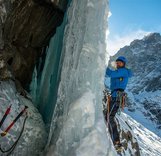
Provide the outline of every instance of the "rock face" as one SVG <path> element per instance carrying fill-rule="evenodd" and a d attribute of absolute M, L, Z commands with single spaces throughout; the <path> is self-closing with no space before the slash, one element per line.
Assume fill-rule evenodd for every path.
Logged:
<path fill-rule="evenodd" d="M 1 120 L 5 112 L 10 105 L 11 105 L 11 110 L 5 121 L 0 129 L 0 133 L 4 131 L 15 118 L 24 108 L 24 106 L 28 106 L 27 112 L 28 116 L 24 126 L 24 131 L 23 129 L 22 135 L 19 140 L 12 152 L 10 149 L 9 151 L 4 153 L 0 150 L 0 156 L 5 156 L 6 154 L 10 154 L 10 151 L 12 156 L 27 156 L 31 155 L 36 156 L 43 150 L 46 142 L 47 136 L 45 129 L 45 125 L 44 124 L 41 116 L 36 108 L 34 108 L 32 102 L 23 97 L 17 92 L 15 87 L 14 82 L 9 80 L 10 81 L 1 81 L 0 84 L 0 120 Z M 0 143 L 1 149 L 5 151 L 12 147 L 13 144 L 15 143 L 19 136 L 22 130 L 26 115 L 25 112 L 14 125 L 5 137 L 0 137 Z"/>
<path fill-rule="evenodd" d="M 148 155 L 153 156 L 157 156 L 161 155 L 161 149 L 159 148 L 157 148 L 161 146 L 161 141 L 160 137 L 159 137 L 147 129 L 142 125 L 137 122 L 132 118 L 128 115 L 124 113 L 121 113 L 121 115 L 117 115 L 117 120 L 120 133 L 120 137 L 124 148 L 121 154 L 121 156 L 146 156 Z"/>
<path fill-rule="evenodd" d="M 39 58 L 42 54 L 44 57 L 45 48 L 48 44 L 50 39 L 54 34 L 56 30 L 57 26 L 61 24 L 67 4 L 67 0 L 6 0 L 0 0 L 0 111 L 0 118 L 1 120 L 7 108 L 12 104 L 11 111 L 1 128 L 0 132 L 4 131 L 6 128 L 24 107 L 24 106 L 28 106 L 28 115 L 22 135 L 19 140 L 13 151 L 12 150 L 5 153 L 3 153 L 3 149 L 5 151 L 9 149 L 15 143 L 21 132 L 23 128 L 23 124 L 25 120 L 25 116 L 23 116 L 17 121 L 9 132 L 5 137 L 1 137 L 0 145 L 2 149 L 0 151 L 0 155 L 6 155 L 11 153 L 13 156 L 17 156 L 21 155 L 26 156 L 32 155 L 34 156 L 39 155 L 42 150 L 44 150 L 45 144 L 47 140 L 47 136 L 42 118 L 37 109 L 33 105 L 29 99 L 27 94 L 23 88 L 28 89 L 32 76 L 33 70 L 35 65 L 39 60 Z"/>
<path fill-rule="evenodd" d="M 121 153 L 122 156 L 126 156 L 128 155 L 135 156 L 139 156 L 141 155 L 140 152 L 139 142 L 136 136 L 133 131 L 135 131 L 135 130 L 132 126 L 127 119 L 128 116 L 125 114 L 121 112 L 118 112 L 115 117 L 115 120 L 117 124 L 117 128 L 120 136 L 120 140 L 123 146 L 123 148 L 122 152 L 118 151 L 119 155 Z M 103 113 L 105 117 L 105 121 L 107 121 L 107 103 L 108 103 L 106 98 L 109 93 L 109 91 L 106 87 L 106 91 L 103 92 L 104 96 L 103 101 Z M 130 120 L 134 121 L 133 119 Z"/>
<path fill-rule="evenodd" d="M 148 128 L 153 131 L 157 131 L 158 130 L 154 130 L 156 126 L 159 130 L 161 127 L 161 90 L 161 67 L 160 69 L 161 64 L 160 59 L 161 61 L 161 35 L 158 33 L 153 33 L 140 40 L 134 40 L 130 45 L 120 49 L 117 54 L 113 57 L 112 56 L 111 61 L 116 59 L 119 55 L 122 55 L 126 57 L 128 61 L 128 65 L 133 71 L 134 75 L 129 84 L 127 88 L 130 93 L 129 94 L 129 99 L 130 97 L 129 103 L 131 100 L 132 110 L 135 112 L 131 113 L 133 117 L 138 119 L 142 124 Z M 152 125 L 148 127 L 146 126 L 148 126 L 150 121 L 152 121 L 151 124 L 154 124 L 153 129 L 151 129 Z M 158 131 L 157 134 L 161 136 L 161 133 Z M 139 113 L 139 118 L 137 117 L 138 115 L 137 113 Z M 145 120 L 148 124 L 144 124 L 146 123 Z"/>
<path fill-rule="evenodd" d="M 54 7 L 58 8 L 63 11 L 67 10 L 66 9 L 66 7 L 68 0 L 33 0 L 36 2 L 42 3 L 46 2 L 50 4 L 53 4 Z"/>
<path fill-rule="evenodd" d="M 136 156 L 141 156 L 140 151 L 140 149 L 137 138 L 133 131 L 134 130 L 128 122 L 125 116 L 125 114 L 121 114 L 121 116 L 117 115 L 116 121 L 117 121 L 119 133 L 120 133 L 120 138 L 123 145 L 123 150 L 122 155 L 126 155 L 124 156 L 131 154 L 129 155 Z"/>
<path fill-rule="evenodd" d="M 10 66 L 10 70 L 16 79 L 17 79 L 22 83 L 23 87 L 27 87 L 30 83 L 33 71 L 35 64 L 38 60 L 39 56 L 43 53 L 43 47 L 47 46 L 49 41 L 51 37 L 55 32 L 57 26 L 61 24 L 64 14 L 66 8 L 67 0 L 61 0 L 57 1 L 41 0 L 40 1 L 34 0 L 19 0 L 11 1 L 13 0 L 5 1 L 1 0 L 0 3 L 0 11 L 1 15 L 0 24 L 0 52 L 1 58 L 3 58 L 6 63 Z"/>
<path fill-rule="evenodd" d="M 134 40 L 130 45 L 120 49 L 118 52 L 111 60 L 115 60 L 116 57 L 120 55 L 124 55 L 127 58 L 129 67 L 132 68 L 135 78 L 135 86 L 132 87 L 133 92 L 137 94 L 141 91 L 145 91 L 144 90 L 148 92 L 151 91 L 155 91 L 159 89 L 161 89 L 161 85 L 160 80 L 161 82 L 161 76 L 160 74 L 161 70 L 160 66 L 161 52 L 161 38 L 160 34 L 156 33 L 154 33 L 147 36 L 141 40 Z M 137 80 L 136 78 L 137 76 Z"/>
<path fill-rule="evenodd" d="M 118 153 L 119 155 L 124 156 L 145 156 L 149 155 L 152 156 L 156 156 L 161 155 L 161 150 L 157 147 L 161 147 L 161 138 L 152 132 L 150 131 L 141 124 L 137 122 L 134 118 L 130 117 L 128 114 L 121 112 L 120 112 L 116 114 L 116 118 L 115 118 L 117 125 L 118 130 L 120 135 L 120 140 L 123 146 L 123 148 L 121 152 L 119 150 Z M 103 111 L 106 118 L 107 110 L 106 98 L 104 95 L 103 104 L 104 108 Z M 137 114 L 139 118 L 140 118 L 139 114 Z M 149 120 L 148 122 L 151 127 Z M 109 92 L 108 89 L 107 92 Z M 106 92 L 103 93 L 106 94 Z"/>

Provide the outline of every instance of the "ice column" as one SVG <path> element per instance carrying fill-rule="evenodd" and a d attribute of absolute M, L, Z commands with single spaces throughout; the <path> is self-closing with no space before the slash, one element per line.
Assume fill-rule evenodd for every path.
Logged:
<path fill-rule="evenodd" d="M 73 156 L 77 155 L 82 156 L 87 156 L 91 155 L 96 156 L 115 155 L 110 139 L 106 132 L 106 126 L 104 122 L 102 111 L 102 95 L 105 66 L 106 40 L 106 35 L 108 15 L 108 4 L 107 0 L 73 0 L 68 10 L 68 24 L 66 25 L 65 32 L 62 54 L 64 54 L 61 75 L 56 106 L 53 116 L 49 138 L 49 145 L 50 147 L 48 155 L 61 156 Z"/>

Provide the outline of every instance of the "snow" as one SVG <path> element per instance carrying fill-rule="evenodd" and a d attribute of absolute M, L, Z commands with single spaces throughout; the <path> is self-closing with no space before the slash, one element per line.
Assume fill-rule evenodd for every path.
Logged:
<path fill-rule="evenodd" d="M 125 112 L 138 122 L 142 124 L 143 126 L 159 136 L 161 136 L 161 132 L 157 127 L 156 122 L 155 124 L 155 120 L 154 121 L 152 121 L 149 119 L 150 118 L 144 115 L 151 112 L 148 112 L 140 103 L 145 101 L 147 100 L 152 102 L 153 103 L 157 102 L 156 103 L 160 106 L 156 106 L 153 104 L 154 109 L 155 107 L 160 107 L 161 109 L 160 101 L 161 103 L 161 91 L 159 90 L 158 90 L 154 92 L 145 92 L 147 91 L 142 92 L 139 94 L 134 96 L 132 93 L 128 93 L 128 96 L 132 103 L 134 102 L 135 104 L 136 105 L 132 107 L 134 107 L 135 111 L 130 112 L 127 107 L 125 110 Z M 151 114 L 151 117 L 155 118 L 153 114 Z"/>
<path fill-rule="evenodd" d="M 105 59 L 109 61 L 109 56 L 106 52 L 106 43 L 108 11 L 108 2 L 105 0 L 100 1 L 96 0 L 73 0 L 70 6 L 62 24 L 57 30 L 57 32 L 51 40 L 49 46 L 46 51 L 47 53 L 44 68 L 40 77 L 39 76 L 39 68 L 35 68 L 33 76 L 33 81 L 31 85 L 31 93 L 36 104 L 44 118 L 45 119 L 47 127 L 52 117 L 49 133 L 48 142 L 46 147 L 47 153 L 42 155 L 53 156 L 108 156 L 106 155 L 112 156 L 117 155 L 112 142 L 102 114 L 102 95 L 105 64 Z M 160 101 L 161 97 L 157 96 L 160 92 L 151 94 L 144 91 L 136 96 L 130 92 L 129 94 L 131 103 L 135 104 L 135 112 L 129 111 L 129 108 L 124 111 L 133 117 L 133 119 L 124 113 L 117 117 L 120 125 L 120 129 L 127 133 L 130 131 L 132 135 L 132 140 L 127 142 L 128 147 L 121 156 L 128 156 L 135 155 L 138 149 L 133 148 L 133 143 L 139 143 L 141 156 L 157 156 L 161 155 L 161 141 L 158 136 L 151 132 L 152 131 L 158 134 L 161 132 L 156 132 L 156 126 L 142 113 L 147 111 L 142 107 L 138 101 L 143 101 L 149 96 L 154 101 Z M 146 47 L 140 44 L 135 48 L 132 51 L 134 55 L 138 55 L 139 46 Z M 150 72 L 146 77 L 156 76 L 160 73 Z M 138 82 L 141 78 L 136 76 L 130 83 Z M 41 131 L 40 126 L 36 127 L 36 131 Z M 30 141 L 28 137 L 24 137 L 26 142 Z M 33 114 L 32 115 L 35 119 L 37 117 Z M 33 136 L 30 132 L 28 136 Z M 144 51 L 140 51 L 141 55 Z M 109 83 L 109 79 L 105 79 Z M 57 98 L 56 96 L 57 90 L 58 91 Z M 134 86 L 132 84 L 129 88 Z M 143 125 L 139 124 L 138 122 L 142 123 Z M 23 100 L 22 103 L 26 103 Z"/>
<path fill-rule="evenodd" d="M 24 107 L 24 106 L 28 106 L 28 118 L 27 118 L 24 131 L 16 147 L 12 153 L 12 156 L 16 156 L 21 155 L 25 156 L 32 155 L 36 155 L 42 151 L 45 145 L 47 134 L 46 136 L 45 126 L 42 119 L 41 115 L 39 114 L 37 109 L 35 108 L 34 107 L 31 101 L 23 97 L 17 93 L 14 82 L 12 81 L 1 81 L 0 84 L 0 120 L 1 120 L 7 108 L 11 105 L 12 105 L 10 114 L 7 117 L 2 126 L 0 130 L 0 132 L 3 132 L 21 111 Z M 16 122 L 12 128 L 5 137 L 0 137 L 1 147 L 6 150 L 10 148 L 17 139 L 20 133 L 24 121 L 25 115 L 22 115 L 18 121 Z M 0 153 L 1 156 L 7 155 L 5 154 Z"/>
<path fill-rule="evenodd" d="M 146 128 L 141 124 L 128 115 L 122 112 L 121 114 L 116 116 L 117 120 L 119 123 L 120 136 L 122 144 L 125 145 L 123 144 L 127 143 L 127 150 L 125 147 L 122 153 L 122 156 L 140 155 L 135 153 L 138 149 L 139 151 L 141 156 L 161 156 L 161 138 Z M 129 131 L 132 136 L 133 137 L 129 140 L 127 136 L 124 138 L 122 138 L 122 134 L 123 132 L 129 134 Z M 137 150 L 136 145 L 134 147 L 134 143 L 138 143 L 139 147 Z"/>
<path fill-rule="evenodd" d="M 161 114 L 161 97 L 160 68 L 160 58 L 161 54 L 160 53 L 160 49 L 161 37 L 159 33 L 153 33 L 149 35 L 140 40 L 136 40 L 131 43 L 130 46 L 126 46 L 119 51 L 118 52 L 114 57 L 115 58 L 119 56 L 120 55 L 124 55 L 129 60 L 128 64 L 131 68 L 134 73 L 134 77 L 130 80 L 128 85 L 127 88 L 129 97 L 130 105 L 131 108 L 126 109 L 126 113 L 133 117 L 135 119 L 142 124 L 147 128 L 156 134 L 161 137 L 161 124 L 160 120 Z"/>
<path fill-rule="evenodd" d="M 129 116 L 129 115 L 122 113 L 121 118 L 123 121 L 127 121 L 130 126 L 131 126 L 133 133 L 133 134 L 136 138 L 140 148 L 141 156 L 161 156 L 161 138 L 159 137 L 155 134 L 146 128 L 141 124 L 136 121 Z M 126 128 L 127 130 L 127 127 L 123 127 Z"/>

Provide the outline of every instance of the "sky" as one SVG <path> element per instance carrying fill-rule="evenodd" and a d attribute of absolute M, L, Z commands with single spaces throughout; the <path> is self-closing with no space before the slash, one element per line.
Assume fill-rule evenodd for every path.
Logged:
<path fill-rule="evenodd" d="M 109 0 L 110 7 L 110 11 L 109 24 L 108 22 L 109 28 L 109 35 L 107 41 L 107 50 L 110 54 L 111 55 L 115 54 L 120 48 L 130 44 L 134 39 L 140 39 L 152 32 L 157 32 L 161 33 L 161 0 Z"/>

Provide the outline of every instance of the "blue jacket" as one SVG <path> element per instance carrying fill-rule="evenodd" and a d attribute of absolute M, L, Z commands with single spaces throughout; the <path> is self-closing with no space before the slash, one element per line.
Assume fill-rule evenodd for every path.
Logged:
<path fill-rule="evenodd" d="M 120 89 L 121 89 L 125 90 L 128 82 L 128 78 L 132 76 L 132 74 L 131 70 L 126 68 L 127 67 L 122 67 L 124 68 L 119 68 L 116 70 L 112 70 L 108 68 L 106 70 L 106 75 L 104 76 L 109 77 L 111 78 L 110 87 L 112 94 L 113 97 L 116 97 L 117 95 L 116 93 L 118 92 L 115 90 Z M 105 82 L 105 86 L 109 86 L 106 84 Z"/>

